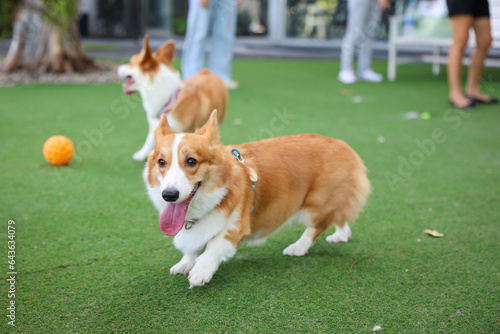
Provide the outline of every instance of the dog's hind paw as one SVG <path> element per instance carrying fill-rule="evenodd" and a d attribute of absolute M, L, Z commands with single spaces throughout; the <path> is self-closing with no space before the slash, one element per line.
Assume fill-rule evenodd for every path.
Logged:
<path fill-rule="evenodd" d="M 336 233 L 326 237 L 326 241 L 330 243 L 346 243 L 349 241 L 349 237 L 346 235 L 341 234 L 336 232 Z"/>
<path fill-rule="evenodd" d="M 351 237 L 351 231 L 348 223 L 347 222 L 342 226 L 335 225 L 336 231 L 336 232 L 326 238 L 326 241 L 330 243 L 347 243 Z"/>
<path fill-rule="evenodd" d="M 309 245 L 306 245 L 302 243 L 297 242 L 289 246 L 283 251 L 283 255 L 292 256 L 301 256 L 306 255 L 309 249 Z"/>

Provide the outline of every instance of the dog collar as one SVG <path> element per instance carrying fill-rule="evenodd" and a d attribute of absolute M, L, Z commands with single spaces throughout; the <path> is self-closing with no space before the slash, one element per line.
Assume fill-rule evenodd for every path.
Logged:
<path fill-rule="evenodd" d="M 191 218 L 185 220 L 184 225 L 185 229 L 188 230 L 192 228 L 194 224 L 198 222 L 199 220 L 199 218 Z M 191 199 L 192 199 L 201 185 L 201 180 L 196 186 L 191 195 L 192 195 Z"/>
<path fill-rule="evenodd" d="M 192 228 L 194 224 L 198 222 L 199 219 L 197 218 L 190 218 L 192 219 L 187 219 L 184 226 L 186 230 L 188 230 Z"/>
<path fill-rule="evenodd" d="M 180 92 L 181 88 L 177 88 L 166 103 L 163 108 L 162 114 L 165 114 L 169 112 L 173 107 L 177 99 Z"/>

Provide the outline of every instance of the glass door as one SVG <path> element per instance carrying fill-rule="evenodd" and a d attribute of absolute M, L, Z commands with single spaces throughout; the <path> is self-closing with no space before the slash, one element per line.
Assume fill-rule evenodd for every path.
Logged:
<path fill-rule="evenodd" d="M 174 7 L 173 0 L 146 0 L 145 17 L 145 26 L 146 32 L 150 34 L 152 37 L 167 38 L 172 35 L 173 21 L 173 11 Z"/>
<path fill-rule="evenodd" d="M 302 46 L 316 46 L 320 47 L 329 46 L 339 46 L 345 32 L 348 16 L 348 0 L 276 0 L 269 3 L 269 30 L 271 39 L 280 44 Z M 388 34 L 388 14 L 384 13 L 375 33 L 375 38 L 379 40 L 387 40 Z M 368 1 L 378 1 L 376 0 L 365 0 Z"/>

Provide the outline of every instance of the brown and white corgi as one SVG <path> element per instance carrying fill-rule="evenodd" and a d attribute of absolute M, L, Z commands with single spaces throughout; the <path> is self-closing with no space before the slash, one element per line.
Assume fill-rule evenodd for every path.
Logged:
<path fill-rule="evenodd" d="M 160 214 L 159 227 L 164 234 L 174 236 L 173 243 L 184 255 L 180 261 L 170 269 L 170 274 L 188 274 L 190 287 L 203 285 L 209 282 L 221 263 L 235 255 L 239 242 L 246 240 L 255 243 L 263 242 L 272 233 L 289 221 L 299 221 L 307 227 L 300 239 L 283 250 L 283 255 L 298 256 L 305 255 L 317 237 L 331 225 L 335 225 L 337 231 L 325 239 L 330 243 L 347 242 L 351 236 L 349 223 L 355 220 L 365 203 L 370 191 L 370 185 L 363 162 L 353 149 L 343 141 L 312 134 L 306 134 L 267 139 L 240 145 L 225 146 L 220 143 L 217 126 L 217 112 L 213 111 L 206 125 L 192 133 L 179 133 L 172 130 L 166 117 L 162 117 L 155 135 L 156 147 L 149 155 L 143 175 L 149 196 Z"/>
<path fill-rule="evenodd" d="M 175 54 L 175 44 L 170 40 L 153 53 L 149 45 L 149 37 L 147 34 L 144 39 L 143 50 L 139 53 L 131 57 L 130 62 L 119 67 L 116 72 L 120 78 L 128 80 L 123 86 L 123 92 L 128 95 L 140 92 L 149 125 L 149 132 L 143 147 L 133 155 L 133 159 L 140 161 L 146 160 L 148 154 L 154 147 L 154 133 L 159 123 L 161 114 L 166 114 L 167 118 L 172 129 L 181 132 L 192 132 L 205 124 L 214 108 L 219 111 L 218 120 L 221 124 L 225 116 L 228 100 L 228 91 L 221 79 L 207 69 L 201 70 L 198 74 L 183 82 L 179 73 L 172 65 Z"/>

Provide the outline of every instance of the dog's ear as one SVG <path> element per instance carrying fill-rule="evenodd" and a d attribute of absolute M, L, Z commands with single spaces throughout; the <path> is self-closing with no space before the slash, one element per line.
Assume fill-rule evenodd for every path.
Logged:
<path fill-rule="evenodd" d="M 218 110 L 214 109 L 209 118 L 206 124 L 201 128 L 195 131 L 195 133 L 202 135 L 208 138 L 209 141 L 214 144 L 218 142 L 219 140 L 218 128 L 217 115 L 217 111 Z"/>
<path fill-rule="evenodd" d="M 157 61 L 153 58 L 151 50 L 149 43 L 149 36 L 147 33 L 144 38 L 143 45 L 143 52 L 142 59 L 140 65 L 144 71 L 152 70 L 153 69 L 158 66 Z"/>
<path fill-rule="evenodd" d="M 151 49 L 149 43 L 149 34 L 147 34 L 144 36 L 143 45 L 143 60 L 147 60 L 147 59 L 152 57 L 151 54 Z"/>
<path fill-rule="evenodd" d="M 175 45 L 173 41 L 168 41 L 160 47 L 155 53 L 156 57 L 163 63 L 169 65 L 171 65 L 175 56 Z"/>
<path fill-rule="evenodd" d="M 173 130 L 172 130 L 168 122 L 167 118 L 165 114 L 161 114 L 160 122 L 156 130 L 155 134 L 155 138 L 156 142 L 158 142 L 158 138 L 167 135 L 177 133 Z"/>

